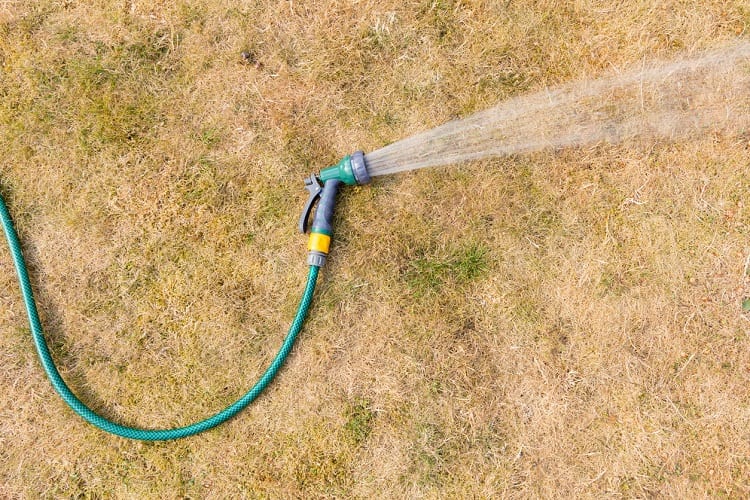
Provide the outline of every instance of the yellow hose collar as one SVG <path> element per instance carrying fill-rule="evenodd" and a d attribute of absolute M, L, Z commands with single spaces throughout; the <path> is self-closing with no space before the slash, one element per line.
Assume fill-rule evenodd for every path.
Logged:
<path fill-rule="evenodd" d="M 331 238 L 330 236 L 322 233 L 311 232 L 308 242 L 308 251 L 315 251 L 323 253 L 328 254 L 330 246 Z"/>

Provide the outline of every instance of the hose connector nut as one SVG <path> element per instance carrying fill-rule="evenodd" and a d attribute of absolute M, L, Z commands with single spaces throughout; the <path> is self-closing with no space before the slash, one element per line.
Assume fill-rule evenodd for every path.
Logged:
<path fill-rule="evenodd" d="M 307 258 L 307 266 L 315 266 L 321 268 L 325 266 L 327 255 L 321 252 L 313 251 L 309 251 Z"/>

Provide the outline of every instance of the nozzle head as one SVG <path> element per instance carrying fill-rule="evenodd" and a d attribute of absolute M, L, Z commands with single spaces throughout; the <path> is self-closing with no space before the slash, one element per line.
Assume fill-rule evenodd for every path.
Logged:
<path fill-rule="evenodd" d="M 367 169 L 367 168 L 363 151 L 357 151 L 351 155 L 350 160 L 352 171 L 358 185 L 363 185 L 372 181 Z"/>
<path fill-rule="evenodd" d="M 334 179 L 338 180 L 348 185 L 365 184 L 369 183 L 371 179 L 367 170 L 364 154 L 361 150 L 350 155 L 346 156 L 336 165 L 323 169 L 320 173 L 320 180 L 324 183 L 329 180 Z"/>

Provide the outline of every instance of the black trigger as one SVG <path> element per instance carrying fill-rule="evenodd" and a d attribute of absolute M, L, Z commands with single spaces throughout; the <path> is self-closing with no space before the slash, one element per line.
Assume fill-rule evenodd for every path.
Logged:
<path fill-rule="evenodd" d="M 310 194 L 307 200 L 299 220 L 298 230 L 302 233 L 306 233 L 308 228 L 308 221 L 314 205 L 317 200 L 320 196 L 322 189 L 320 182 L 314 173 L 311 176 L 305 179 L 305 189 L 309 191 Z"/>

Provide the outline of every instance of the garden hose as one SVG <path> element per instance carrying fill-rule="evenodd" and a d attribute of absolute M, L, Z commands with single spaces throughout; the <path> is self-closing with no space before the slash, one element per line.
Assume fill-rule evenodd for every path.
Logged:
<path fill-rule="evenodd" d="M 244 395 L 230 406 L 210 417 L 190 425 L 168 429 L 144 429 L 118 424 L 94 412 L 73 393 L 60 374 L 55 364 L 44 336 L 20 242 L 7 206 L 0 195 L 0 220 L 6 236 L 19 281 L 22 295 L 29 321 L 31 333 L 42 365 L 54 388 L 66 403 L 82 418 L 102 430 L 126 438 L 147 441 L 161 441 L 177 439 L 197 434 L 215 427 L 233 417 L 255 400 L 276 375 L 289 353 L 303 325 L 309 310 L 320 268 L 325 264 L 332 235 L 332 222 L 336 194 L 340 184 L 363 184 L 369 181 L 362 152 L 358 152 L 344 158 L 338 165 L 322 171 L 320 176 L 313 175 L 305 181 L 310 197 L 300 220 L 300 229 L 305 232 L 309 215 L 314 205 L 318 203 L 313 220 L 308 246 L 308 259 L 309 271 L 305 288 L 293 321 L 278 353 L 256 384 Z"/>

